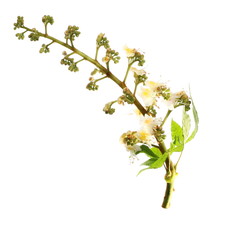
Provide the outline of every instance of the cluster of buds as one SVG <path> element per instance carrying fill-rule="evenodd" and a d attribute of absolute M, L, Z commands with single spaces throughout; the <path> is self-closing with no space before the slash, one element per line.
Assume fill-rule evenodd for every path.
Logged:
<path fill-rule="evenodd" d="M 131 69 L 134 74 L 135 82 L 136 86 L 137 85 L 141 83 L 145 84 L 145 82 L 148 78 L 145 71 L 142 69 L 140 70 L 133 67 Z"/>
<path fill-rule="evenodd" d="M 24 32 L 22 33 L 17 33 L 16 36 L 19 40 L 23 40 L 24 38 Z"/>
<path fill-rule="evenodd" d="M 89 79 L 90 82 L 87 84 L 86 88 L 89 90 L 94 91 L 98 90 L 99 87 L 94 80 L 93 76 L 92 78 L 91 76 Z"/>
<path fill-rule="evenodd" d="M 131 91 L 126 87 L 123 89 L 123 94 L 125 94 L 120 97 L 122 101 L 127 102 L 129 104 L 133 104 L 135 100 L 135 98 Z"/>
<path fill-rule="evenodd" d="M 46 53 L 50 52 L 50 50 L 48 46 L 49 45 L 42 44 L 42 46 L 39 51 L 41 53 Z"/>
<path fill-rule="evenodd" d="M 190 109 L 191 102 L 188 95 L 183 91 L 176 93 L 175 96 L 176 97 L 175 104 L 175 108 L 179 106 L 183 106 L 185 107 L 185 111 L 189 111 Z"/>
<path fill-rule="evenodd" d="M 33 32 L 29 34 L 29 36 L 27 37 L 29 37 L 31 41 L 38 41 L 40 36 L 38 31 L 34 28 L 32 30 Z"/>
<path fill-rule="evenodd" d="M 22 28 L 24 25 L 24 18 L 19 16 L 17 17 L 17 21 L 18 22 L 14 23 L 14 30 L 19 29 L 17 28 Z"/>
<path fill-rule="evenodd" d="M 97 48 L 101 48 L 99 47 L 104 46 L 105 50 L 106 49 L 110 48 L 109 41 L 107 38 L 106 36 L 105 38 L 105 34 L 101 33 L 100 33 L 97 38 L 96 41 Z"/>
<path fill-rule="evenodd" d="M 79 68 L 77 67 L 77 63 L 74 62 L 74 58 L 70 58 L 68 54 L 67 56 L 67 54 L 64 50 L 63 55 L 64 55 L 66 56 L 62 59 L 61 59 L 60 63 L 63 65 L 65 65 L 69 66 L 68 69 L 69 70 L 73 72 L 75 72 L 79 71 Z"/>
<path fill-rule="evenodd" d="M 112 101 L 108 103 L 104 106 L 103 111 L 107 114 L 108 114 L 112 115 L 115 111 L 114 107 L 113 109 L 112 106 L 116 101 Z"/>
<path fill-rule="evenodd" d="M 110 48 L 107 48 L 106 55 L 102 60 L 107 63 L 111 60 L 115 63 L 115 64 L 119 62 L 120 58 L 119 53 L 114 50 Z"/>
<path fill-rule="evenodd" d="M 169 88 L 164 84 L 160 84 L 162 85 L 157 86 L 155 90 L 156 94 L 157 98 L 158 97 L 162 96 L 164 98 L 162 99 L 168 100 L 169 100 L 169 99 L 171 95 L 170 88 Z"/>
<path fill-rule="evenodd" d="M 163 141 L 166 137 L 167 136 L 163 133 L 165 133 L 161 126 L 159 125 L 157 125 L 153 127 L 153 133 L 158 142 L 159 143 L 163 142 Z"/>
<path fill-rule="evenodd" d="M 133 146 L 137 144 L 138 142 L 139 144 L 139 140 L 137 135 L 137 131 L 129 131 L 127 132 L 122 134 L 121 139 L 120 137 L 120 141 L 124 144 L 128 146 Z"/>
<path fill-rule="evenodd" d="M 48 15 L 44 15 L 42 18 L 42 22 L 43 22 L 45 26 L 50 23 L 51 25 L 55 22 L 54 21 L 53 17 L 52 17 Z"/>
<path fill-rule="evenodd" d="M 75 26 L 68 26 L 68 28 L 65 32 L 64 35 L 65 33 L 65 37 L 66 41 L 70 40 L 71 42 L 75 40 L 75 37 L 78 37 L 80 34 L 79 27 Z"/>
<path fill-rule="evenodd" d="M 143 66 L 145 62 L 144 57 L 144 55 L 135 49 L 130 49 L 132 48 L 125 47 L 125 49 L 127 56 L 129 64 L 133 64 L 134 62 L 138 62 L 138 66 Z"/>
<path fill-rule="evenodd" d="M 156 117 L 157 113 L 157 112 L 153 105 L 149 105 L 151 106 L 146 106 L 146 110 L 148 115 L 152 117 Z"/>

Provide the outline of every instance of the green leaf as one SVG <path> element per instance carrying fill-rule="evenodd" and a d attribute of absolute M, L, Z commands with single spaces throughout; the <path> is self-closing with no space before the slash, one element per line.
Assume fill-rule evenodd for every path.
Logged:
<path fill-rule="evenodd" d="M 174 145 L 179 145 L 183 144 L 184 140 L 183 133 L 183 131 L 180 125 L 173 120 L 172 121 L 171 126 L 171 130 L 172 140 Z"/>
<path fill-rule="evenodd" d="M 150 167 L 155 169 L 158 168 L 162 167 L 168 156 L 168 152 L 165 152 L 164 154 L 160 156 L 157 160 L 150 165 Z"/>
<path fill-rule="evenodd" d="M 155 158 L 158 158 L 158 154 L 157 156 L 150 148 L 145 145 L 141 145 L 140 148 L 141 150 L 136 153 L 137 154 L 141 153 L 145 153 L 147 156 Z"/>
<path fill-rule="evenodd" d="M 184 144 L 175 145 L 172 143 L 171 142 L 171 146 L 169 150 L 167 151 L 171 154 L 174 152 L 182 152 L 184 148 Z"/>
<path fill-rule="evenodd" d="M 183 128 L 182 126 L 184 139 L 185 141 L 189 135 L 189 133 L 191 126 L 191 121 L 190 117 L 185 110 L 185 108 L 183 108 L 183 117 L 182 122 Z"/>
<path fill-rule="evenodd" d="M 151 164 L 152 164 L 157 160 L 159 159 L 157 158 L 151 158 L 149 159 L 140 165 L 151 166 Z"/>
<path fill-rule="evenodd" d="M 193 101 L 192 99 L 192 109 L 195 123 L 195 127 L 192 133 L 188 139 L 187 138 L 186 143 L 192 140 L 195 136 L 198 131 L 199 119 L 197 111 Z"/>
<path fill-rule="evenodd" d="M 152 150 L 151 151 L 157 156 L 160 157 L 162 154 L 160 150 L 158 149 L 160 148 L 154 147 L 150 149 Z"/>

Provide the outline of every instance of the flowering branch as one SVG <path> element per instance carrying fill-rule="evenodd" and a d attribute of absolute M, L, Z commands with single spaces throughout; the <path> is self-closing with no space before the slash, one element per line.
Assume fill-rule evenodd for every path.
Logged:
<path fill-rule="evenodd" d="M 100 33 L 96 39 L 96 48 L 95 57 L 92 58 L 75 47 L 74 43 L 75 39 L 80 35 L 79 27 L 70 25 L 64 33 L 65 42 L 53 37 L 48 34 L 47 26 L 54 23 L 53 17 L 45 15 L 42 19 L 44 26 L 44 33 L 41 32 L 34 28 L 25 27 L 23 17 L 18 17 L 16 23 L 14 23 L 14 30 L 19 29 L 23 29 L 24 31 L 16 34 L 19 40 L 22 40 L 28 31 L 28 36 L 31 41 L 38 41 L 41 37 L 52 41 L 47 44 L 42 44 L 39 53 L 50 53 L 50 46 L 55 43 L 65 47 L 71 53 L 63 52 L 63 59 L 61 59 L 61 64 L 68 66 L 68 70 L 75 72 L 79 71 L 78 65 L 83 61 L 87 61 L 95 66 L 86 88 L 94 91 L 99 89 L 97 83 L 107 78 L 111 79 L 114 82 L 123 90 L 123 94 L 115 100 L 109 102 L 104 106 L 103 111 L 107 114 L 113 114 L 115 110 L 112 105 L 117 104 L 124 105 L 125 103 L 134 105 L 139 113 L 140 122 L 142 127 L 137 131 L 128 131 L 121 136 L 121 141 L 134 159 L 138 154 L 142 153 L 150 158 L 141 164 L 147 168 L 140 170 L 138 174 L 148 169 L 157 169 L 164 166 L 166 171 L 165 179 L 167 186 L 162 207 L 167 209 L 170 205 L 170 201 L 174 187 L 174 181 L 177 174 L 176 170 L 184 148 L 186 143 L 192 140 L 195 136 L 198 130 L 198 125 L 199 121 L 197 112 L 192 100 L 184 91 L 173 93 L 167 85 L 162 83 L 149 81 L 145 70 L 132 67 L 136 63 L 141 67 L 145 64 L 144 56 L 139 50 L 124 47 L 127 55 L 128 63 L 125 75 L 122 81 L 110 71 L 110 62 L 117 64 L 120 59 L 119 53 L 111 48 L 108 40 L 104 33 Z M 166 137 L 164 125 L 172 111 L 178 107 L 183 107 L 182 122 L 182 127 L 172 119 L 170 132 L 172 140 L 167 148 L 165 141 Z M 168 109 L 163 120 L 156 116 L 160 113 L 155 109 L 161 109 L 158 104 L 166 105 Z M 132 92 L 126 84 L 126 81 L 131 71 L 134 79 L 134 88 Z M 195 127 L 190 135 L 191 123 L 191 118 L 187 112 L 192 109 Z M 101 47 L 105 49 L 105 56 L 101 59 L 105 66 L 99 62 L 99 50 Z M 174 153 L 180 153 L 178 160 L 175 164 L 169 157 Z M 76 61 L 73 55 L 82 57 Z M 141 96 L 141 100 L 137 99 L 137 95 Z M 138 87 L 142 85 L 140 89 Z"/>

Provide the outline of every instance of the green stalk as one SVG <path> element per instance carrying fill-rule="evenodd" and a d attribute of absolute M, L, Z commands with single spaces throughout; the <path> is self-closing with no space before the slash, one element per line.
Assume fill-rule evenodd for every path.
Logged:
<path fill-rule="evenodd" d="M 97 60 L 99 49 L 99 47 L 96 47 L 95 60 Z"/>
<path fill-rule="evenodd" d="M 171 113 L 172 111 L 173 110 L 168 110 L 168 111 L 162 122 L 160 126 L 162 127 Z"/>
<path fill-rule="evenodd" d="M 174 186 L 173 183 L 167 183 L 165 194 L 164 199 L 162 204 L 162 208 L 166 208 L 166 209 L 170 207 L 171 197 L 172 199 L 172 194 L 174 190 Z"/>
<path fill-rule="evenodd" d="M 128 75 L 131 67 L 133 63 L 129 63 L 131 64 L 128 64 L 128 67 L 124 78 L 123 83 L 125 83 Z"/>

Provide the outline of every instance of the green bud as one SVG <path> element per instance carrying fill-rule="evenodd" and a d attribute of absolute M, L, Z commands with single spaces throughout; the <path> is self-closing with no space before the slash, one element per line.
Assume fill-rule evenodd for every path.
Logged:
<path fill-rule="evenodd" d="M 163 128 L 159 126 L 157 125 L 153 127 L 153 131 L 154 135 L 158 142 L 162 142 L 165 138 L 166 140 L 166 135 L 163 133 L 165 133 L 163 129 L 161 129 Z"/>
<path fill-rule="evenodd" d="M 31 29 L 33 30 L 32 34 L 31 32 L 28 37 L 29 37 L 31 41 L 38 41 L 40 36 L 38 31 L 34 28 L 35 29 Z"/>
<path fill-rule="evenodd" d="M 42 18 L 42 23 L 43 21 L 44 25 L 47 25 L 49 22 L 51 25 L 55 22 L 54 21 L 53 17 L 52 17 L 48 15 L 44 15 Z"/>
<path fill-rule="evenodd" d="M 42 44 L 42 48 L 38 51 L 41 53 L 46 53 L 50 52 L 50 50 L 48 46 L 44 44 Z"/>
<path fill-rule="evenodd" d="M 120 97 L 122 98 L 120 99 L 122 99 L 129 104 L 133 104 L 135 100 L 135 98 L 129 89 L 127 87 L 123 89 L 123 91 L 124 95 Z"/>
<path fill-rule="evenodd" d="M 97 38 L 96 41 L 97 48 L 101 48 L 99 47 L 104 46 L 105 49 L 107 49 L 111 46 L 109 46 L 109 42 L 107 38 L 106 39 L 105 34 L 101 33 L 100 33 Z"/>
<path fill-rule="evenodd" d="M 156 117 L 157 113 L 157 112 L 153 106 L 154 105 L 151 105 L 146 107 L 147 113 L 148 114 L 153 117 Z"/>
<path fill-rule="evenodd" d="M 92 76 L 99 72 L 100 71 L 96 68 L 91 72 L 91 76 Z"/>
<path fill-rule="evenodd" d="M 65 32 L 65 39 L 68 39 L 66 40 L 71 39 L 69 40 L 74 41 L 76 36 L 77 38 L 80 34 L 79 27 L 75 26 L 68 26 L 68 28 Z"/>
<path fill-rule="evenodd" d="M 114 107 L 113 109 L 112 107 L 113 103 L 117 102 L 115 101 L 113 101 L 108 103 L 104 106 L 103 111 L 107 114 L 108 114 L 112 115 L 115 111 Z"/>
<path fill-rule="evenodd" d="M 24 38 L 24 33 L 17 33 L 16 36 L 19 40 L 23 40 Z"/>
<path fill-rule="evenodd" d="M 115 64 L 119 62 L 120 58 L 118 55 L 120 54 L 114 50 L 110 49 L 112 48 L 107 48 L 106 54 L 105 58 L 110 60 L 108 60 L 108 63 L 111 59 Z"/>
<path fill-rule="evenodd" d="M 147 79 L 148 78 L 146 74 L 140 75 L 139 75 L 135 72 L 134 71 L 135 84 L 137 85 L 141 83 L 145 84 L 145 82 Z"/>
<path fill-rule="evenodd" d="M 99 86 L 93 81 L 91 81 L 91 82 L 87 84 L 86 88 L 89 90 L 95 91 L 99 89 L 98 88 Z"/>
<path fill-rule="evenodd" d="M 69 67 L 68 70 L 73 71 L 71 72 L 75 72 L 79 71 L 79 68 L 78 68 L 76 63 L 72 63 Z"/>
<path fill-rule="evenodd" d="M 72 58 L 66 57 L 60 60 L 62 61 L 60 63 L 64 65 L 69 65 L 70 66 L 74 61 L 74 59 Z"/>
<path fill-rule="evenodd" d="M 133 56 L 128 57 L 129 61 L 129 65 L 130 64 L 134 62 L 138 62 L 138 66 L 143 66 L 145 62 L 144 57 L 145 56 L 141 53 L 137 51 L 135 51 Z"/>
<path fill-rule="evenodd" d="M 17 23 L 14 23 L 14 30 L 15 30 L 24 26 L 24 18 L 19 16 L 17 18 Z"/>

